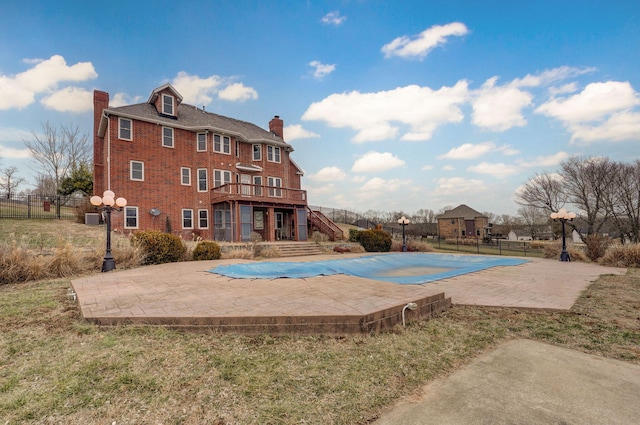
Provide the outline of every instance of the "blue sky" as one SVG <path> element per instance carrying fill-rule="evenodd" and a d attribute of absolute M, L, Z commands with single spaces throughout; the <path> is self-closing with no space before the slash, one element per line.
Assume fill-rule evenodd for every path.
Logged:
<path fill-rule="evenodd" d="M 536 173 L 557 171 L 561 161 L 572 155 L 605 156 L 623 162 L 640 158 L 640 0 L 591 1 L 385 1 L 363 0 L 327 1 L 114 1 L 106 2 L 5 0 L 0 7 L 0 168 L 18 165 L 19 175 L 32 181 L 33 174 L 23 141 L 44 122 L 76 126 L 92 134 L 92 90 L 109 91 L 113 106 L 146 101 L 153 89 L 169 81 L 190 104 L 265 127 L 275 114 L 285 120 L 285 139 L 294 147 L 293 158 L 305 172 L 302 183 L 311 205 L 349 209 L 412 212 L 466 204 L 479 211 L 516 215 L 515 192 Z"/>

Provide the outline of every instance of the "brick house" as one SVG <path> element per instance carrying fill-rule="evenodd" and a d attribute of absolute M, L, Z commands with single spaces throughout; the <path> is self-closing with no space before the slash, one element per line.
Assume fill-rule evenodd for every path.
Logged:
<path fill-rule="evenodd" d="M 209 240 L 226 241 L 250 241 L 253 234 L 259 234 L 264 241 L 286 240 L 307 241 L 307 192 L 301 189 L 302 169 L 289 157 L 293 149 L 283 138 L 283 121 L 276 115 L 269 123 L 269 132 L 251 123 L 207 112 L 202 108 L 182 103 L 182 97 L 171 84 L 166 84 L 153 90 L 147 102 L 118 107 L 109 107 L 109 93 L 94 90 L 94 193 L 100 195 L 108 188 L 128 201 L 123 211 L 112 213 L 112 228 L 127 232 L 142 230 L 168 231 L 189 240 L 197 235 Z"/>
<path fill-rule="evenodd" d="M 448 210 L 437 217 L 438 229 L 439 236 L 443 238 L 483 238 L 491 235 L 491 226 L 489 223 L 488 218 L 479 212 L 463 204 L 453 209 Z"/>

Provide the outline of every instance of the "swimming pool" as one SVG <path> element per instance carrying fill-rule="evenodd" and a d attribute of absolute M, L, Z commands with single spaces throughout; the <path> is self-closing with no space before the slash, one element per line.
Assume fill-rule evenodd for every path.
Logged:
<path fill-rule="evenodd" d="M 208 272 L 234 278 L 253 279 L 304 278 L 327 275 L 342 274 L 401 284 L 421 284 L 500 266 L 515 266 L 528 262 L 526 260 L 507 257 L 425 253 L 399 253 L 395 254 L 377 254 L 345 259 L 328 260 L 305 262 L 262 262 L 226 265 L 216 267 Z"/>

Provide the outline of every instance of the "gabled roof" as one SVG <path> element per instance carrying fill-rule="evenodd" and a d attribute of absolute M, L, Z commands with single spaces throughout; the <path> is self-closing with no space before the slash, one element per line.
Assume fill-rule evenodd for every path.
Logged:
<path fill-rule="evenodd" d="M 251 143 L 265 143 L 281 147 L 289 152 L 293 151 L 293 147 L 271 132 L 251 123 L 205 111 L 195 106 L 182 103 L 177 107 L 177 117 L 169 117 L 158 113 L 152 101 L 153 96 L 158 96 L 160 92 L 168 88 L 174 91 L 177 97 L 181 100 L 180 96 L 169 83 L 154 90 L 148 102 L 105 109 L 99 126 L 98 135 L 103 138 L 107 127 L 107 117 L 110 115 L 158 124 L 176 128 L 181 128 L 189 131 L 200 132 L 213 132 L 218 134 L 232 136 L 241 141 Z"/>
<path fill-rule="evenodd" d="M 171 91 L 174 96 L 179 104 L 182 102 L 183 98 L 171 84 L 168 83 L 153 90 L 151 94 L 147 103 L 154 104 L 157 99 L 157 98 L 161 92 L 166 90 Z"/>
<path fill-rule="evenodd" d="M 437 219 L 458 218 L 471 219 L 480 218 L 478 217 L 486 218 L 486 216 L 479 212 L 467 206 L 468 205 L 461 204 L 461 205 L 453 209 L 445 211 L 445 212 L 437 217 Z"/>

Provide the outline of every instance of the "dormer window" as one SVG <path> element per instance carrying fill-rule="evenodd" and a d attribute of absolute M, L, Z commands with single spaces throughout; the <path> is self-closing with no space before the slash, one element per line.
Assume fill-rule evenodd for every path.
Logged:
<path fill-rule="evenodd" d="M 163 93 L 162 98 L 162 113 L 167 115 L 174 116 L 174 97 Z"/>

